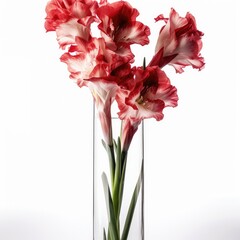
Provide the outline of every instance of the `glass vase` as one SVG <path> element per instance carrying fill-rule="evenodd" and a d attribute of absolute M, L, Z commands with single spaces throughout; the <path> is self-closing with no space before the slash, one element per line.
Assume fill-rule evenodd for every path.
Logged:
<path fill-rule="evenodd" d="M 139 126 L 131 141 L 131 143 L 127 151 L 123 151 L 121 146 L 122 128 L 123 121 L 116 117 L 111 117 L 111 130 L 113 139 L 113 144 L 109 146 L 105 143 L 103 136 L 102 128 L 98 113 L 94 108 L 93 121 L 93 168 L 93 240 L 144 240 L 144 152 L 144 138 L 143 121 Z"/>

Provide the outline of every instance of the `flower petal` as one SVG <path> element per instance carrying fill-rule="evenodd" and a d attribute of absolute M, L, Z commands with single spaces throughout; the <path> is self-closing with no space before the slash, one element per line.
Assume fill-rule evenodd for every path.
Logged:
<path fill-rule="evenodd" d="M 59 26 L 56 30 L 57 38 L 59 44 L 62 49 L 66 49 L 64 48 L 68 45 L 75 45 L 76 43 L 75 38 L 77 37 L 82 39 L 86 41 L 89 41 L 90 35 L 90 29 L 83 25 L 78 23 L 78 21 L 76 18 L 60 25 Z"/>
<path fill-rule="evenodd" d="M 116 99 L 120 110 L 118 114 L 120 119 L 126 119 L 128 118 L 137 120 L 141 120 L 147 118 L 154 118 L 159 121 L 164 117 L 162 112 L 164 108 L 169 106 L 173 107 L 177 106 L 178 97 L 176 88 L 170 84 L 170 82 L 165 73 L 157 67 L 148 67 L 145 69 L 137 68 L 135 74 L 135 78 L 131 82 L 131 90 L 127 89 L 122 89 L 117 92 Z M 134 81 L 134 85 L 132 85 Z"/>
<path fill-rule="evenodd" d="M 120 44 L 120 45 L 125 44 L 129 45 L 135 43 L 143 45 L 149 43 L 148 37 L 150 34 L 150 29 L 146 26 L 141 23 L 136 21 L 136 18 L 140 13 L 127 2 L 123 1 L 118 1 L 113 3 L 112 3 L 105 6 L 101 7 L 97 10 L 97 14 L 101 22 L 97 27 L 103 32 L 103 36 L 106 42 L 116 47 Z"/>
<path fill-rule="evenodd" d="M 204 67 L 204 60 L 200 53 L 202 47 L 202 43 L 201 38 L 204 34 L 198 30 L 197 31 L 196 22 L 194 16 L 189 13 L 187 13 L 185 17 L 180 17 L 178 13 L 172 8 L 170 14 L 169 19 L 163 17 L 163 15 L 159 15 L 156 19 L 156 21 L 163 20 L 166 24 L 160 31 L 155 50 L 156 53 L 150 63 L 150 66 L 158 65 L 161 68 L 168 64 L 173 66 L 179 73 L 183 72 L 183 68 L 186 66 L 191 66 L 200 70 Z"/>

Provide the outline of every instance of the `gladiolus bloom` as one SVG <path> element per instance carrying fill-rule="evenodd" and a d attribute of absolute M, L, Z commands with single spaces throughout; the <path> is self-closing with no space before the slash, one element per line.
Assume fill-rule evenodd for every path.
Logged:
<path fill-rule="evenodd" d="M 173 107 L 177 106 L 178 97 L 176 88 L 171 85 L 170 81 L 164 72 L 158 67 L 154 66 L 155 67 L 148 67 L 144 69 L 140 67 L 135 70 L 135 78 L 130 81 L 129 89 L 122 90 L 117 94 L 116 98 L 120 110 L 118 114 L 120 119 L 130 118 L 140 120 L 148 118 L 154 118 L 159 121 L 164 117 L 162 112 L 164 108 L 169 106 Z"/>
<path fill-rule="evenodd" d="M 156 21 L 163 20 L 166 24 L 160 31 L 155 50 L 155 55 L 149 65 L 152 66 L 157 65 L 161 68 L 167 64 L 171 65 L 177 70 L 175 71 L 179 73 L 183 72 L 183 68 L 186 66 L 191 66 L 200 70 L 204 67 L 204 60 L 201 56 L 200 51 L 202 47 L 202 43 L 201 38 L 203 35 L 202 31 L 197 30 L 196 22 L 194 16 L 189 13 L 187 13 L 185 18 L 180 17 L 178 13 L 172 8 L 171 10 L 169 19 L 162 16 L 164 15 L 160 15 L 155 19 Z"/>

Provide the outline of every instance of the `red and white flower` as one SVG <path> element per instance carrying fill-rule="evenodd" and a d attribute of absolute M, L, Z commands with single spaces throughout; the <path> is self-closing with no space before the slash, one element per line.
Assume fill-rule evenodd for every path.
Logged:
<path fill-rule="evenodd" d="M 118 48 L 118 46 L 135 44 L 133 43 L 144 45 L 149 43 L 148 37 L 150 34 L 150 28 L 140 22 L 136 21 L 136 19 L 139 14 L 139 12 L 134 8 L 126 1 L 118 1 L 113 3 L 100 7 L 96 12 L 101 22 L 97 27 L 102 31 L 102 35 L 110 48 L 114 50 Z"/>
<path fill-rule="evenodd" d="M 110 230 L 104 227 L 102 232 L 104 240 L 110 234 L 112 239 L 126 239 L 127 237 L 137 199 L 142 187 L 142 168 L 133 192 L 134 201 L 130 203 L 128 213 L 121 237 L 118 224 L 123 193 L 127 161 L 127 154 L 131 143 L 136 132 L 143 119 L 154 118 L 158 121 L 162 120 L 164 116 L 163 111 L 166 107 L 176 107 L 178 103 L 177 89 L 171 85 L 170 80 L 162 69 L 167 64 L 172 65 L 180 74 L 185 66 L 191 66 L 200 70 L 204 65 L 204 60 L 200 54 L 203 33 L 197 30 L 195 18 L 189 13 L 183 18 L 172 8 L 168 19 L 160 15 L 154 20 L 166 22 L 159 34 L 154 55 L 148 66 L 143 61 L 143 67 L 133 67 L 134 55 L 131 50 L 131 44 L 137 44 L 144 45 L 149 43 L 150 28 L 137 20 L 138 10 L 132 7 L 128 2 L 121 0 L 111 3 L 106 0 L 50 0 L 46 7 L 47 15 L 45 25 L 46 31 L 56 31 L 57 38 L 60 48 L 66 52 L 61 56 L 61 61 L 67 64 L 71 79 L 75 80 L 79 87 L 87 86 L 92 94 L 102 130 L 105 148 L 108 154 L 111 183 L 109 185 L 108 174 L 103 170 L 102 177 L 108 213 Z M 111 114 L 113 101 L 117 102 L 119 110 L 118 115 L 122 122 L 119 139 L 113 139 Z M 99 33 L 96 37 L 92 28 L 94 22 Z"/>
<path fill-rule="evenodd" d="M 135 78 L 130 81 L 129 85 L 129 89 L 121 89 L 117 94 L 116 98 L 120 110 L 118 114 L 120 119 L 124 119 L 128 118 L 138 120 L 149 118 L 154 118 L 159 121 L 164 117 L 162 112 L 164 108 L 169 106 L 173 107 L 177 106 L 178 97 L 176 88 L 171 85 L 170 81 L 164 72 L 157 66 L 149 67 L 145 69 L 138 67 L 135 71 Z"/>
<path fill-rule="evenodd" d="M 68 52 L 63 54 L 60 60 L 68 65 L 68 69 L 70 73 L 70 78 L 76 80 L 77 84 L 81 87 L 87 85 L 87 80 L 94 78 L 98 78 L 105 79 L 115 75 L 116 77 L 116 70 L 119 75 L 119 69 L 126 71 L 130 71 L 130 69 L 125 67 L 133 60 L 133 55 L 129 48 L 123 48 L 118 51 L 113 51 L 107 48 L 105 42 L 103 38 L 92 38 L 91 41 L 85 42 L 81 39 L 76 38 L 76 46 L 71 46 Z M 122 76 L 122 72 L 116 80 L 117 81 Z"/>
<path fill-rule="evenodd" d="M 135 133 L 136 133 L 141 122 L 141 120 L 134 119 L 128 118 L 123 120 L 122 121 L 122 129 L 121 134 L 122 132 L 121 138 L 121 142 L 122 150 L 126 152 L 127 152 L 131 143 Z"/>
<path fill-rule="evenodd" d="M 97 1 L 91 0 L 52 0 L 47 3 L 46 9 L 47 17 L 46 15 L 45 27 L 47 31 L 54 31 L 63 23 L 65 23 L 72 19 L 77 19 L 78 22 L 86 26 L 95 21 L 95 17 L 94 14 L 99 5 L 98 5 Z"/>
<path fill-rule="evenodd" d="M 95 11 L 102 5 L 106 5 L 107 1 L 103 0 L 99 3 L 93 0 L 51 0 L 46 7 L 46 12 L 47 14 L 45 24 L 45 29 L 48 31 L 56 31 L 57 37 L 58 42 L 61 48 L 64 49 L 68 46 L 70 47 L 75 44 L 75 38 L 79 38 L 88 41 L 91 39 L 91 24 L 98 21 Z"/>
<path fill-rule="evenodd" d="M 115 99 L 116 92 L 118 88 L 118 85 L 113 81 L 109 81 L 104 79 L 98 78 L 93 78 L 89 80 L 88 86 L 93 96 L 98 114 L 103 133 L 104 140 L 105 142 L 108 146 L 112 146 L 113 144 L 112 132 L 111 113 L 111 106 L 113 102 Z"/>
<path fill-rule="evenodd" d="M 91 40 L 91 35 L 90 28 L 78 23 L 77 19 L 72 19 L 68 21 L 68 22 L 60 24 L 56 30 L 57 40 L 61 48 L 64 49 L 67 47 L 71 48 L 71 47 L 76 45 L 79 40 L 84 41 L 88 46 L 88 42 L 92 41 Z"/>
<path fill-rule="evenodd" d="M 163 109 L 170 106 L 173 107 L 177 106 L 178 97 L 176 88 L 173 86 L 171 84 L 165 73 L 157 66 L 149 67 L 145 69 L 141 68 L 143 67 L 134 68 L 133 71 L 135 78 L 128 79 L 124 84 L 118 91 L 116 96 L 116 100 L 118 104 L 120 110 L 118 114 L 120 119 L 122 119 L 122 130 L 121 143 L 123 151 L 127 151 L 130 145 L 134 135 L 137 130 L 139 125 L 143 119 L 150 118 L 154 118 L 159 121 L 163 118 Z"/>
<path fill-rule="evenodd" d="M 89 78 L 97 64 L 97 57 L 99 50 L 99 49 L 96 45 L 97 41 L 93 39 L 91 41 L 87 42 L 85 42 L 84 46 L 84 50 L 81 46 L 82 49 L 78 51 L 77 46 L 70 48 L 72 49 L 74 48 L 73 52 L 68 52 L 64 53 L 61 57 L 61 61 L 67 64 L 69 72 L 71 73 L 70 78 L 75 80 L 77 84 L 81 87 L 87 85 L 87 82 L 84 80 Z M 76 38 L 76 43 L 78 43 L 78 38 L 77 40 Z M 80 44 L 83 42 L 81 41 L 79 43 Z"/>
<path fill-rule="evenodd" d="M 154 56 L 149 65 L 152 66 L 157 65 L 161 68 L 167 64 L 171 65 L 177 70 L 175 71 L 179 73 L 183 72 L 183 68 L 186 66 L 191 66 L 200 70 L 204 67 L 204 60 L 200 53 L 202 47 L 202 43 L 201 38 L 203 35 L 202 31 L 197 30 L 196 22 L 194 16 L 189 13 L 187 13 L 185 17 L 180 17 L 178 13 L 172 8 L 170 14 L 169 19 L 164 17 L 162 14 L 155 18 L 156 21 L 163 20 L 166 24 L 160 31 L 155 50 L 156 55 Z"/>
<path fill-rule="evenodd" d="M 80 87 L 87 86 L 93 95 L 102 126 L 105 141 L 108 145 L 112 145 L 111 120 L 111 104 L 116 100 L 119 108 L 118 117 L 123 120 L 121 141 L 123 149 L 127 150 L 138 127 L 142 120 L 148 118 L 154 118 L 158 121 L 164 119 L 163 111 L 165 107 L 176 107 L 178 102 L 177 89 L 171 83 L 165 73 L 161 69 L 166 65 L 172 65 L 178 73 L 182 73 L 184 67 L 191 66 L 200 70 L 204 65 L 204 60 L 200 53 L 202 46 L 202 39 L 203 33 L 197 29 L 195 18 L 189 13 L 182 17 L 172 8 L 168 19 L 161 14 L 154 20 L 166 22 L 159 33 L 154 55 L 147 67 L 132 67 L 131 65 L 134 61 L 134 55 L 131 50 L 131 44 L 137 44 L 144 45 L 149 43 L 150 28 L 137 20 L 139 12 L 126 1 L 117 1 L 109 4 L 107 0 L 50 0 L 46 7 L 46 15 L 45 27 L 47 31 L 56 31 L 58 43 L 63 50 L 67 50 L 61 57 L 61 61 L 67 64 L 71 79 L 75 80 Z M 93 22 L 97 22 L 100 33 L 98 38 L 93 36 L 91 28 Z"/>

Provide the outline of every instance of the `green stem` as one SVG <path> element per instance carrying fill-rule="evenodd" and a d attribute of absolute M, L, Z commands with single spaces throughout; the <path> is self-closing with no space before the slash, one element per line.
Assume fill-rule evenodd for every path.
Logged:
<path fill-rule="evenodd" d="M 122 152 L 122 162 L 124 162 L 123 167 L 122 165 L 122 170 L 121 177 L 119 185 L 119 208 L 118 217 L 120 214 L 121 207 L 122 203 L 123 193 L 124 188 L 125 176 L 127 161 L 127 154 L 126 154 Z"/>
<path fill-rule="evenodd" d="M 119 137 L 118 139 L 116 151 L 116 164 L 114 180 L 113 191 L 113 200 L 114 208 L 117 219 L 118 221 L 119 217 L 119 188 L 121 176 L 121 142 Z"/>
<path fill-rule="evenodd" d="M 127 151 L 122 151 L 121 146 L 121 140 L 119 137 L 117 143 L 114 141 L 112 146 L 106 146 L 105 142 L 103 144 L 108 154 L 110 167 L 110 171 L 112 191 L 110 190 L 106 174 L 103 173 L 102 177 L 104 189 L 109 221 L 107 235 L 104 228 L 103 239 L 106 240 L 127 240 L 135 209 L 137 201 L 142 184 L 143 178 L 142 180 L 143 169 L 143 165 L 142 167 L 136 184 L 132 196 L 128 211 L 123 230 L 121 238 L 120 237 L 120 216 L 123 194 L 125 178 L 126 167 L 127 163 Z"/>
<path fill-rule="evenodd" d="M 103 139 L 102 138 L 102 143 L 108 155 L 109 163 L 110 171 L 111 183 L 112 185 L 110 186 L 113 186 L 114 182 L 115 168 L 115 160 L 114 145 L 107 145 Z"/>
<path fill-rule="evenodd" d="M 114 184 L 115 168 L 116 166 L 115 161 L 114 146 L 112 145 L 110 146 L 108 146 L 108 150 L 109 162 L 110 167 L 111 183 L 113 187 Z"/>
<path fill-rule="evenodd" d="M 120 238 L 118 234 L 116 219 L 116 217 L 115 213 L 112 199 L 106 174 L 104 173 L 103 172 L 102 177 L 103 185 L 104 189 L 106 204 L 108 214 L 109 224 L 109 229 L 111 237 L 112 240 L 120 240 Z"/>

